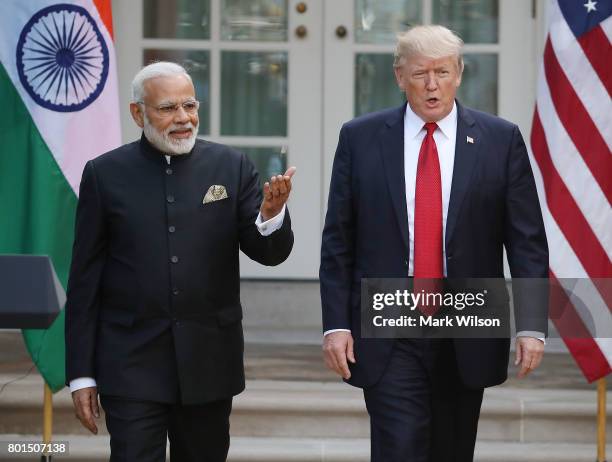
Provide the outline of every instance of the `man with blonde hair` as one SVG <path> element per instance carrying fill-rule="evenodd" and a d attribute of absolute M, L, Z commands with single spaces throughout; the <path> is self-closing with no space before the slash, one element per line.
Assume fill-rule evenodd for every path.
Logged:
<path fill-rule="evenodd" d="M 504 246 L 513 278 L 546 278 L 548 274 L 548 249 L 537 193 L 524 141 L 517 126 L 500 118 L 464 107 L 455 98 L 463 74 L 462 39 L 443 26 L 417 26 L 399 36 L 393 65 L 398 85 L 407 97 L 407 105 L 355 118 L 342 127 L 333 167 L 328 209 L 323 233 L 320 274 L 324 337 L 324 355 L 327 365 L 351 384 L 362 388 L 371 422 L 371 460 L 375 462 L 466 462 L 472 460 L 484 387 L 502 383 L 507 377 L 510 339 L 374 339 L 361 337 L 361 278 L 503 278 Z M 537 367 L 543 354 L 547 305 L 532 307 L 538 313 L 518 321 L 515 364 L 520 364 L 519 376 L 524 376 Z"/>
<path fill-rule="evenodd" d="M 141 138 L 87 162 L 81 179 L 72 262 L 68 284 L 66 310 L 66 371 L 77 417 L 93 434 L 98 432 L 96 421 L 99 416 L 98 393 L 110 435 L 111 462 L 158 462 L 166 460 L 166 443 L 169 439 L 171 460 L 185 462 L 224 462 L 229 448 L 229 419 L 233 397 L 244 389 L 242 314 L 240 297 L 239 250 L 263 265 L 278 265 L 288 257 L 294 241 L 286 202 L 289 195 L 294 167 L 264 183 L 263 198 L 258 175 L 250 159 L 229 147 L 198 139 L 198 106 L 191 77 L 179 64 L 158 61 L 141 69 L 133 79 L 130 109 L 134 121 L 143 131 Z"/>

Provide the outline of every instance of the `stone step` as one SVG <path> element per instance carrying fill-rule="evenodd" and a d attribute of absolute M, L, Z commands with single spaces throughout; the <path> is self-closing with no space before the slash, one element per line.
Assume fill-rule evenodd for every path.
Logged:
<path fill-rule="evenodd" d="M 236 435 L 247 436 L 360 438 L 369 436 L 369 423 L 361 390 L 339 383 L 251 381 L 245 393 L 236 398 L 232 419 L 232 428 Z M 596 429 L 596 395 L 595 391 L 553 389 L 541 390 L 497 387 L 486 390 L 482 409 L 478 435 L 479 439 L 514 442 L 560 442 L 591 443 L 595 441 Z M 608 438 L 612 438 L 612 428 L 608 427 Z M 612 410 L 612 405 L 608 405 L 608 412 Z"/>
<path fill-rule="evenodd" d="M 278 438 L 233 437 L 227 462 L 369 462 L 369 441 L 365 438 L 352 439 L 346 438 L 333 439 L 303 438 Z M 516 443 L 493 441 L 478 441 L 476 447 L 475 462 L 551 462 L 592 462 L 597 454 L 594 444 L 567 443 Z M 100 462 L 109 460 L 109 440 L 107 435 L 93 436 L 57 435 L 54 441 L 67 441 L 69 445 L 69 456 L 54 456 L 55 461 L 67 460 L 74 462 Z M 23 462 L 25 457 L 7 455 L 4 443 L 0 450 L 0 462 Z M 33 436 L 11 435 L 0 435 L 0 441 L 39 441 Z"/>
<path fill-rule="evenodd" d="M 336 438 L 368 438 L 369 425 L 361 390 L 340 383 L 324 382 L 252 380 L 247 382 L 247 391 L 235 398 L 232 416 L 232 435 L 239 437 Z M 479 440 L 538 443 L 576 443 L 593 444 L 596 433 L 596 395 L 594 391 L 557 389 L 536 390 L 528 388 L 498 387 L 486 390 L 478 433 Z M 42 379 L 37 375 L 32 375 L 6 387 L 0 396 L 0 434 L 39 434 L 42 430 Z M 86 434 L 74 416 L 70 394 L 65 388 L 54 396 L 54 434 Z M 612 429 L 608 425 L 608 439 L 612 438 Z M 99 428 L 106 432 L 101 418 Z M 0 375 L 0 384 L 7 381 Z"/>
<path fill-rule="evenodd" d="M 309 344 L 305 332 L 297 328 L 289 327 L 285 329 L 276 329 L 256 328 L 257 340 L 245 343 L 245 371 L 247 380 L 275 380 L 329 382 L 338 382 L 338 377 L 325 367 L 322 357 L 320 328 L 318 331 L 316 344 Z M 552 346 L 556 339 L 552 338 L 547 341 L 546 352 L 542 364 L 525 379 L 516 379 L 517 370 L 513 363 L 514 359 L 513 354 L 508 364 L 509 377 L 504 386 L 523 388 L 544 389 L 555 388 L 592 390 L 593 386 L 588 384 L 569 354 L 552 353 Z M 0 376 L 6 374 L 25 375 L 32 367 L 31 359 L 25 347 L 21 333 L 17 331 L 0 330 Z M 245 329 L 245 338 L 250 337 L 249 329 Z"/>

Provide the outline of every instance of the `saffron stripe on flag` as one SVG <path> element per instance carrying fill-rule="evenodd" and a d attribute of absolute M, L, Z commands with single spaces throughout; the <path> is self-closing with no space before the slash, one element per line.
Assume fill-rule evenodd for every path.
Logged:
<path fill-rule="evenodd" d="M 93 0 L 93 2 L 100 15 L 102 21 L 106 27 L 110 37 L 114 40 L 113 26 L 112 17 L 112 9 L 111 0 Z"/>
<path fill-rule="evenodd" d="M 12 125 L 5 132 L 10 139 L 17 138 L 13 144 L 3 141 L 0 151 L 6 151 L 9 168 L 0 170 L 5 175 L 0 180 L 0 193 L 13 210 L 1 210 L 0 219 L 10 220 L 10 225 L 0 228 L 0 245 L 5 253 L 49 254 L 64 286 L 67 279 L 73 236 L 74 215 L 77 199 L 76 195 L 84 165 L 89 160 L 120 145 L 121 139 L 120 129 L 117 72 L 109 0 L 65 0 L 59 3 L 46 0 L 4 0 L 2 4 L 5 14 L 0 15 L 0 91 L 15 93 L 8 101 L 16 100 L 25 116 L 14 108 L 7 112 L 7 117 L 0 117 L 0 125 Z M 56 391 L 65 386 L 64 329 L 63 311 L 49 330 L 27 330 L 23 332 L 28 350 L 47 383 Z M 30 58 L 56 54 L 56 48 L 69 48 L 75 58 L 67 79 L 67 68 L 57 63 L 32 70 L 39 62 Z M 84 107 L 65 111 L 68 99 Z M 29 55 L 32 44 L 36 44 L 36 56 Z M 98 50 L 93 57 L 89 53 L 93 46 Z M 16 172 L 15 161 L 23 170 Z M 16 180 L 18 187 L 9 187 Z"/>
<path fill-rule="evenodd" d="M 546 78 L 554 106 L 558 116 L 581 156 L 605 195 L 609 203 L 612 203 L 612 160 L 612 156 L 604 140 L 566 76 L 557 59 L 550 38 L 546 42 L 544 54 L 544 66 Z"/>

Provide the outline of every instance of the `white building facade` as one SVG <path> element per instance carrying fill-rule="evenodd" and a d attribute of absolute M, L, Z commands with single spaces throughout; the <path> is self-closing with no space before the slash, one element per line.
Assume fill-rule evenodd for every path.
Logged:
<path fill-rule="evenodd" d="M 320 242 L 334 152 L 342 123 L 358 115 L 401 104 L 404 98 L 395 83 L 392 66 L 395 34 L 415 24 L 443 24 L 457 32 L 465 41 L 465 71 L 458 98 L 466 105 L 499 115 L 518 124 L 525 138 L 529 136 L 534 106 L 537 76 L 545 31 L 545 0 L 122 0 L 113 0 L 114 32 L 118 60 L 123 140 L 128 143 L 139 135 L 127 108 L 130 99 L 129 82 L 141 66 L 155 60 L 171 60 L 183 64 L 192 74 L 200 103 L 200 137 L 233 146 L 251 156 L 262 177 L 281 172 L 290 164 L 298 167 L 290 202 L 295 238 L 294 252 L 286 263 L 276 268 L 262 268 L 244 258 L 241 263 L 242 276 L 248 278 L 317 280 Z"/>

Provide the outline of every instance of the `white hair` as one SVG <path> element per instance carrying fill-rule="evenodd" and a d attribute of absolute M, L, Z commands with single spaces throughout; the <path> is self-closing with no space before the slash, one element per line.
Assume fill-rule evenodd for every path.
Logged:
<path fill-rule="evenodd" d="M 412 56 L 420 55 L 430 58 L 437 59 L 456 55 L 459 73 L 461 74 L 463 70 L 463 66 L 462 49 L 464 42 L 459 36 L 449 29 L 440 25 L 421 25 L 412 28 L 405 32 L 398 34 L 396 47 L 394 55 L 394 68 L 402 66 L 406 59 Z"/>
<path fill-rule="evenodd" d="M 195 144 L 197 137 L 199 127 L 199 123 L 195 126 L 190 122 L 183 124 L 172 124 L 163 131 L 157 130 L 151 123 L 145 111 L 144 114 L 144 121 L 143 132 L 148 141 L 159 150 L 164 153 L 170 155 L 178 155 L 190 153 Z M 188 139 L 174 139 L 170 136 L 170 132 L 178 129 L 188 129 L 192 131 Z"/>
<path fill-rule="evenodd" d="M 134 77 L 131 85 L 133 102 L 142 102 L 144 97 L 144 85 L 147 80 L 159 77 L 165 77 L 177 75 L 186 75 L 191 83 L 191 78 L 185 69 L 177 63 L 163 61 L 159 61 L 150 64 L 142 68 Z"/>

